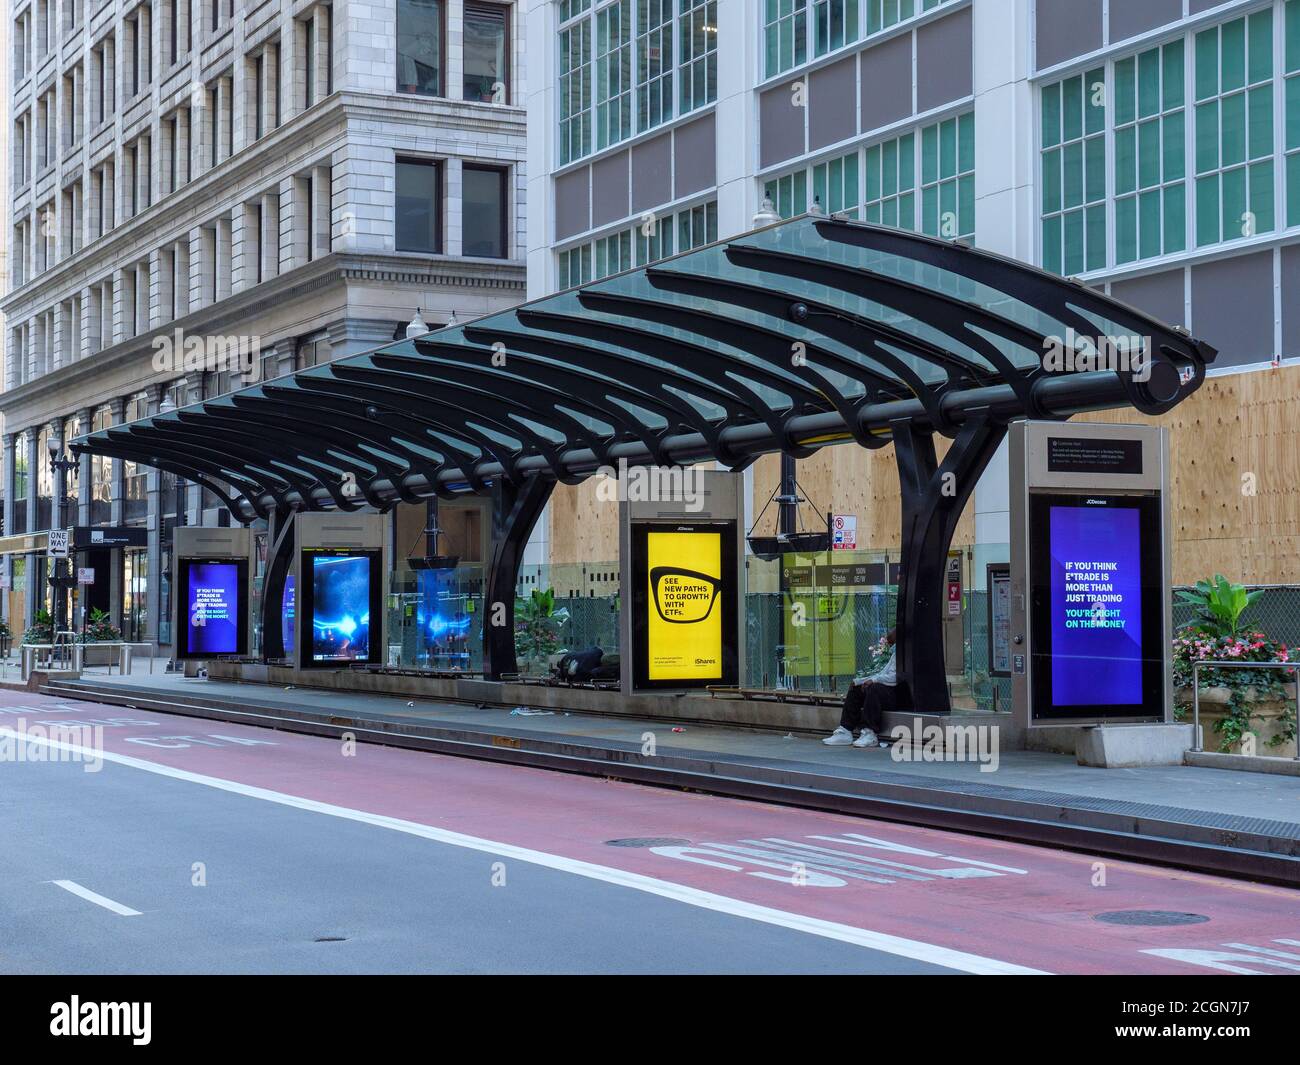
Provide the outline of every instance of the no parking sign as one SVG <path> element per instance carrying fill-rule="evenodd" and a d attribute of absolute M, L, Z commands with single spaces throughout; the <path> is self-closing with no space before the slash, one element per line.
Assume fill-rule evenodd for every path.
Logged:
<path fill-rule="evenodd" d="M 834 515 L 832 522 L 832 549 L 837 550 L 855 550 L 857 546 L 856 537 L 856 515 Z"/>

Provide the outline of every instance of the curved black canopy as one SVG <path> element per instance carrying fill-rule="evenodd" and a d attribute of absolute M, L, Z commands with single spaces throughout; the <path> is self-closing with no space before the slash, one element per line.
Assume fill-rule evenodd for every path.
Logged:
<path fill-rule="evenodd" d="M 534 474 L 577 483 L 603 466 L 718 461 L 734 469 L 777 449 L 803 456 L 827 444 L 852 441 L 871 448 L 889 443 L 901 424 L 954 437 L 970 416 L 1062 418 L 1084 410 L 1129 405 L 1152 415 L 1168 410 L 1200 385 L 1215 349 L 1089 287 L 966 245 L 853 221 L 806 215 L 504 311 L 76 439 L 72 449 L 142 462 L 203 484 L 223 498 L 240 521 L 277 509 L 389 507 L 399 500 L 483 490 L 498 479 L 517 484 Z M 1064 369 L 1044 362 L 1045 351 L 1069 338 L 1145 337 L 1146 365 Z"/>

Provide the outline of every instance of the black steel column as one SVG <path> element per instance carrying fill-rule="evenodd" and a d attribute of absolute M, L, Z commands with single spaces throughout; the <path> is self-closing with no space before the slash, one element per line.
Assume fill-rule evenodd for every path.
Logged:
<path fill-rule="evenodd" d="M 987 417 L 972 417 L 962 427 L 941 465 L 937 463 L 933 432 L 904 421 L 893 424 L 893 439 L 902 499 L 902 547 L 896 618 L 899 709 L 926 713 L 951 711 L 947 682 L 943 635 L 947 554 L 958 520 L 981 475 L 1005 435 L 1007 425 Z"/>
<path fill-rule="evenodd" d="M 552 493 L 555 481 L 539 476 L 531 476 L 517 486 L 500 480 L 493 486 L 492 529 L 492 553 L 484 591 L 483 661 L 485 678 L 499 681 L 503 675 L 517 672 L 514 611 L 518 574 L 524 551 L 532 532 Z"/>
<path fill-rule="evenodd" d="M 262 661 L 282 658 L 293 654 L 293 648 L 284 648 L 283 631 L 283 598 L 285 583 L 293 564 L 296 511 L 272 511 L 268 525 L 268 550 L 267 569 L 263 583 L 261 607 Z M 300 590 L 295 588 L 295 612 Z"/>

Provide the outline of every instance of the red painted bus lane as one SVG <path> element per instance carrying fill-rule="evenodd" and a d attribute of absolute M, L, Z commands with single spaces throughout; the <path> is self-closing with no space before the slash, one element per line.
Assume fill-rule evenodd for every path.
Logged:
<path fill-rule="evenodd" d="M 103 751 L 192 773 L 663 880 L 753 904 L 1052 972 L 1101 973 L 1300 972 L 1300 916 L 1300 892 L 930 829 L 513 766 L 154 713 L 110 713 L 101 705 L 20 696 L 0 696 L 0 730 L 122 716 L 140 723 L 101 728 Z M 1159 926 L 1110 923 L 1096 916 L 1121 911 L 1155 911 L 1191 915 L 1187 923 Z M 14 704 L 42 712 L 16 717 Z"/>

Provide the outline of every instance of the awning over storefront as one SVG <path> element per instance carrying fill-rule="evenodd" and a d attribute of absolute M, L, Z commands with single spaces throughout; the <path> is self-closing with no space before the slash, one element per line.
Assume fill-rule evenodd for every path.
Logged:
<path fill-rule="evenodd" d="M 485 489 L 500 478 L 515 483 L 536 474 L 573 483 L 606 466 L 715 460 L 735 469 L 772 450 L 805 455 L 827 444 L 853 441 L 871 448 L 890 442 L 899 423 L 953 437 L 975 411 L 995 417 L 1063 417 L 1086 409 L 1131 405 L 1151 415 L 1168 409 L 1199 385 L 1214 349 L 1091 288 L 959 243 L 838 219 L 804 216 L 482 318 L 76 439 L 72 448 L 149 464 L 203 484 L 225 500 L 240 521 L 277 509 L 387 507 L 400 499 Z M 1044 364 L 1055 343 L 1127 337 L 1150 338 L 1151 364 L 1134 373 L 1123 347 L 1101 372 L 1083 360 Z"/>

